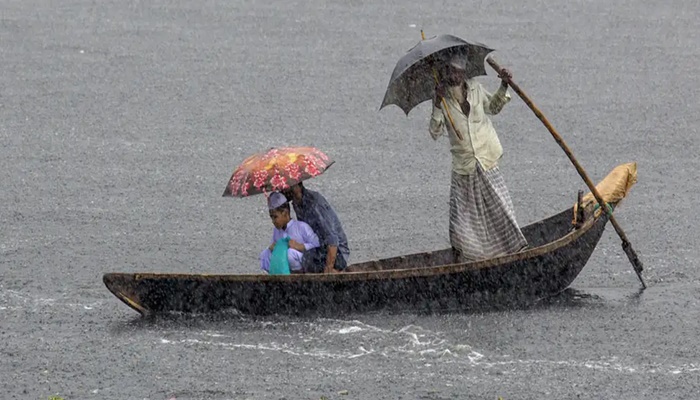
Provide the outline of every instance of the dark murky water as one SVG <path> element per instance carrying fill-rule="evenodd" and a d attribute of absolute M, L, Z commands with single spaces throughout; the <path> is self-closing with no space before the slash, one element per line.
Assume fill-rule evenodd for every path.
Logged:
<path fill-rule="evenodd" d="M 0 397 L 11 399 L 164 399 L 340 399 L 480 399 L 599 398 L 622 399 L 694 398 L 699 391 L 700 243 L 696 208 L 700 90 L 698 6 L 693 0 L 637 2 L 574 1 L 560 4 L 535 0 L 432 4 L 427 2 L 295 2 L 70 1 L 5 1 L 0 20 L 0 170 L 0 223 Z M 408 312 L 349 315 L 332 319 L 219 317 L 142 320 L 103 288 L 101 274 L 112 271 L 252 272 L 272 229 L 261 198 L 233 199 L 220 197 L 234 166 L 250 153 L 275 145 L 317 145 L 338 161 L 326 174 L 309 184 L 329 197 L 344 221 L 354 262 L 446 247 L 450 157 L 445 141 L 434 143 L 427 133 L 428 105 L 423 105 L 406 118 L 398 108 L 377 111 L 396 59 L 420 38 L 420 26 L 430 35 L 444 32 L 480 41 L 498 49 L 494 57 L 513 71 L 516 80 L 555 125 L 596 182 L 618 163 L 638 161 L 639 181 L 616 215 L 645 263 L 649 289 L 643 294 L 610 226 L 571 292 L 536 307 L 517 310 L 429 315 Z M 531 112 L 517 97 L 494 121 L 506 151 L 502 166 L 521 224 L 535 221 L 569 206 L 584 185 L 564 155 Z M 492 72 L 481 81 L 493 89 L 498 84 Z"/>

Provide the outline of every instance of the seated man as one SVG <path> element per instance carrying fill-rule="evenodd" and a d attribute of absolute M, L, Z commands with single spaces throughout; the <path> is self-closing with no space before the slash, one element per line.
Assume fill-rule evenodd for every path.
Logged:
<path fill-rule="evenodd" d="M 319 246 L 319 240 L 317 236 L 309 225 L 303 222 L 291 219 L 290 214 L 290 206 L 285 196 L 278 192 L 273 192 L 268 199 L 268 204 L 269 214 L 274 227 L 271 245 L 260 254 L 260 266 L 263 271 L 269 272 L 270 266 L 270 258 L 276 242 L 280 239 L 286 237 L 290 238 L 289 242 L 288 259 L 291 273 L 302 272 L 302 258 L 304 253 Z"/>
<path fill-rule="evenodd" d="M 306 222 L 318 236 L 321 246 L 305 252 L 302 263 L 304 272 L 321 273 L 330 273 L 344 270 L 347 266 L 347 262 L 349 255 L 349 249 L 346 235 L 336 213 L 326 200 L 320 193 L 306 189 L 301 182 L 282 192 L 291 200 L 298 220 Z"/>

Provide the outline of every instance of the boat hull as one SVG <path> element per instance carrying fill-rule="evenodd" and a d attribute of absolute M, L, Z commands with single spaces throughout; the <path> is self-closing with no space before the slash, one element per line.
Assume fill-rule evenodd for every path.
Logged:
<path fill-rule="evenodd" d="M 230 274 L 212 275 L 190 274 L 143 274 L 109 273 L 102 278 L 110 291 L 132 308 L 145 315 L 173 312 L 190 313 L 208 313 L 230 310 L 253 315 L 280 314 L 330 314 L 387 309 L 433 310 L 478 307 L 485 305 L 524 303 L 558 294 L 569 286 L 585 266 L 603 233 L 607 220 L 606 216 L 592 217 L 578 229 L 572 230 L 571 225 L 572 210 L 568 210 L 522 229 L 532 247 L 526 251 L 473 263 L 455 263 L 450 249 L 351 265 L 348 272 L 336 274 L 297 274 L 282 276 L 255 274 Z"/>

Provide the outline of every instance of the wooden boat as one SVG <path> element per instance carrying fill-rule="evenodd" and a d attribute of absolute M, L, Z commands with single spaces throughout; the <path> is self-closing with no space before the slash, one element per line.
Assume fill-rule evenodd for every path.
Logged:
<path fill-rule="evenodd" d="M 350 265 L 347 272 L 335 274 L 304 274 L 282 275 L 248 274 L 216 274 L 106 273 L 103 278 L 105 285 L 116 297 L 143 315 L 172 312 L 193 313 L 206 313 L 231 310 L 254 315 L 274 314 L 333 313 L 400 308 L 427 310 L 465 308 L 487 304 L 522 303 L 558 294 L 571 284 L 587 263 L 604 231 L 608 218 L 604 213 L 593 213 L 590 207 L 578 207 L 581 212 L 576 227 L 572 223 L 574 208 L 567 209 L 551 217 L 524 227 L 523 232 L 530 246 L 526 251 L 476 262 L 457 263 L 451 249 L 396 257 Z"/>

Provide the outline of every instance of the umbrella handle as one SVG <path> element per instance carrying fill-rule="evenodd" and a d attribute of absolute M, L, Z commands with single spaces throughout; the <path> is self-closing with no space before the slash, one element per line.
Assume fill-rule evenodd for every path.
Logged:
<path fill-rule="evenodd" d="M 443 109 L 446 111 L 448 119 L 456 135 L 460 141 L 463 140 L 463 137 L 457 128 L 454 122 L 444 97 L 441 97 L 441 101 L 443 106 Z M 436 71 L 434 69 L 433 71 L 436 83 L 437 84 L 439 84 L 439 82 Z"/>
<path fill-rule="evenodd" d="M 446 111 L 448 119 L 456 135 L 460 141 L 463 140 L 463 137 L 457 128 L 452 117 L 444 97 L 441 97 L 441 100 L 443 108 Z M 433 67 L 433 75 L 437 86 L 440 83 L 438 77 L 437 72 Z M 425 33 L 421 28 L 421 34 L 422 40 L 425 40 Z"/>

